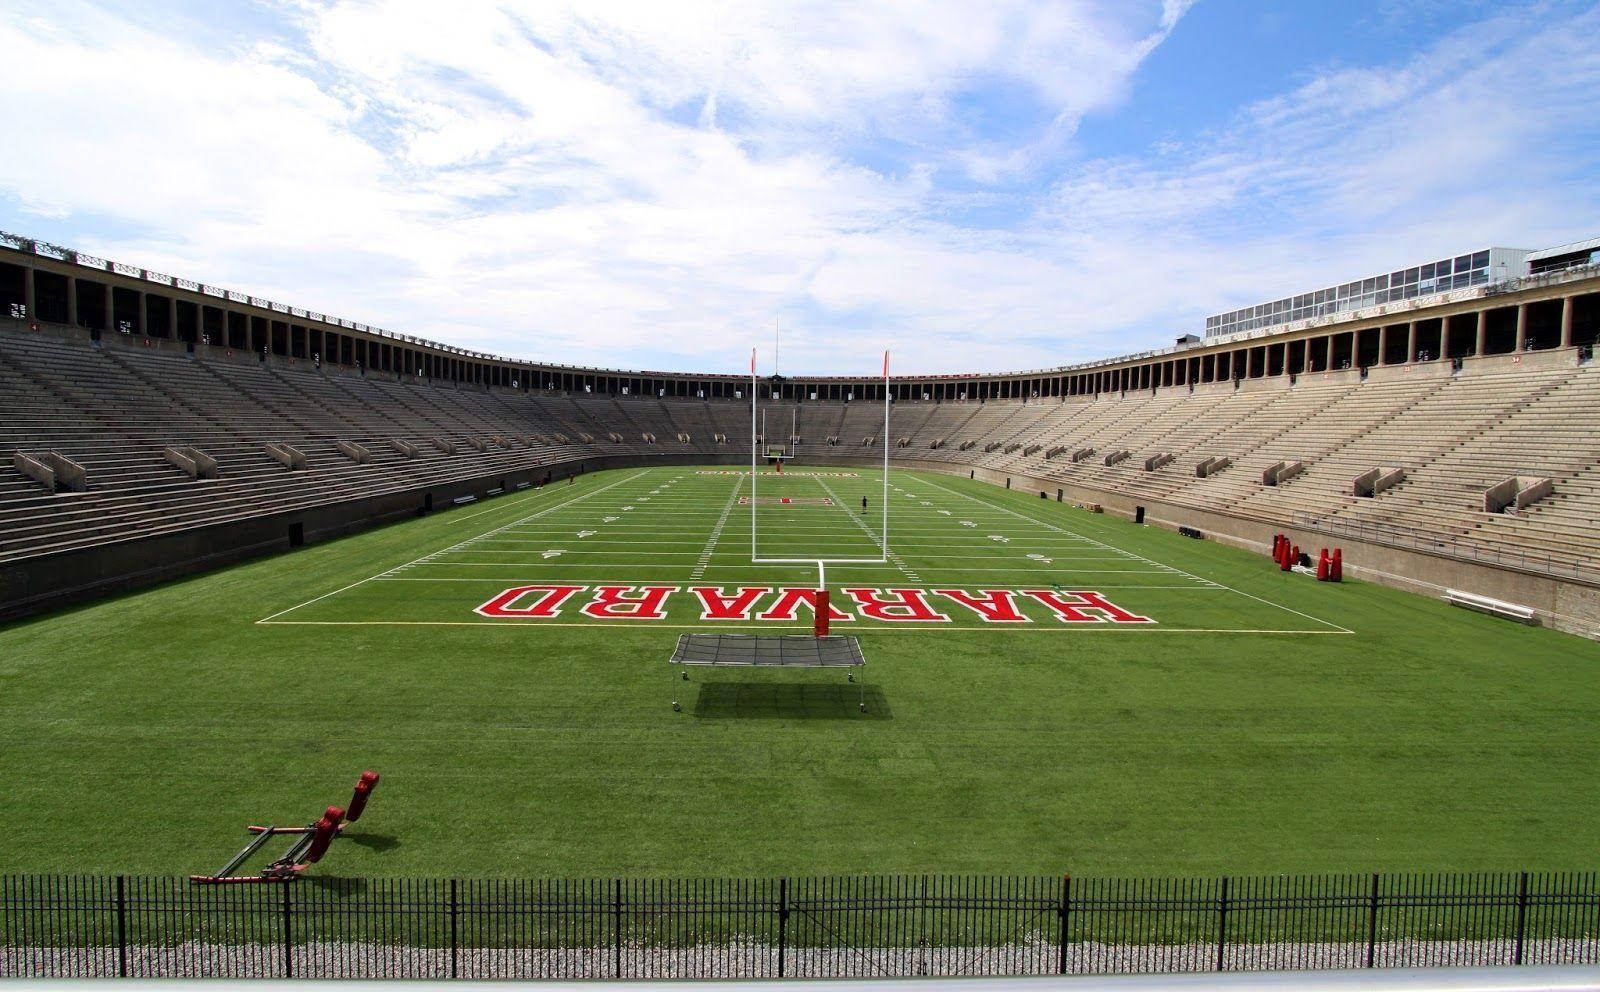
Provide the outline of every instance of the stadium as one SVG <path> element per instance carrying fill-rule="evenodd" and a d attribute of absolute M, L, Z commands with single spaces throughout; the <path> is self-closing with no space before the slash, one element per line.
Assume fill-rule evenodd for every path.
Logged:
<path fill-rule="evenodd" d="M 12 460 L 3 499 L 5 629 L 10 760 L 34 772 L 5 806 L 6 867 L 30 872 L 197 873 L 224 854 L 245 810 L 300 812 L 308 783 L 340 783 L 356 765 L 383 769 L 382 831 L 337 849 L 339 873 L 356 876 L 773 876 L 905 872 L 1200 876 L 1583 865 L 1590 852 L 1592 728 L 1600 605 L 1600 432 L 1595 432 L 1600 283 L 1593 242 L 1527 254 L 1510 276 L 1389 291 L 1350 306 L 1081 366 L 1003 375 L 791 378 L 604 370 L 525 364 L 400 335 L 11 235 L 0 271 L 0 360 Z M 715 671 L 703 680 L 666 664 L 681 634 L 813 635 L 819 614 L 857 640 L 869 663 L 855 685 L 828 669 Z M 202 785 L 212 798 L 186 813 L 183 830 L 128 829 L 161 820 L 173 795 Z M 25 673 L 70 658 L 49 683 Z M 1541 810 L 1530 848 L 1527 808 Z"/>
<path fill-rule="evenodd" d="M 734 30 L 715 71 L 686 82 L 670 67 L 703 53 L 665 26 L 604 13 L 383 13 L 331 2 L 239 21 L 251 42 L 214 78 L 163 30 L 117 17 L 104 35 L 37 31 L 57 15 L 0 15 L 18 94 L 0 124 L 45 135 L 45 115 L 107 127 L 148 104 L 150 134 L 62 157 L 44 137 L 0 165 L 0 978 L 854 979 L 1435 968 L 1600 965 L 1595 779 L 1600 775 L 1600 255 L 1587 161 L 1593 55 L 1569 49 L 1584 31 L 1491 17 L 1419 55 L 1404 83 L 1456 94 L 1471 61 L 1570 136 L 1505 152 L 1492 100 L 1427 150 L 1442 166 L 1401 210 L 1394 171 L 1338 166 L 1349 147 L 1381 158 L 1406 126 L 1355 133 L 1392 90 L 1346 68 L 1301 85 L 1308 55 L 1260 66 L 1282 94 L 1172 76 L 1160 94 L 1186 126 L 1127 124 L 1143 155 L 1088 153 L 1095 119 L 1146 115 L 1135 70 L 1206 6 L 1169 3 L 1109 56 L 1051 46 L 1057 9 L 977 62 L 914 69 L 990 22 L 951 10 L 921 18 L 956 28 L 894 46 L 910 14 L 845 23 L 866 48 L 808 48 L 785 12 L 776 49 Z M 57 106 L 39 65 L 95 65 L 125 35 L 138 71 L 83 71 Z M 1451 187 L 1521 155 L 1529 160 L 1520 194 Z M 1083 110 L 1049 86 L 1100 72 L 1110 79 Z M 788 201 L 835 205 L 817 248 Z M 1302 132 L 1330 91 L 1347 101 L 1312 143 Z M 1247 108 L 1222 123 L 1183 90 Z M 350 157 L 298 113 L 359 139 Z M 202 123 L 172 146 L 163 117 Z M 165 57 L 182 86 L 148 91 Z M 519 88 L 547 55 L 565 71 Z M 1288 148 L 1252 173 L 1245 150 Z M 981 82 L 1030 70 L 1033 89 Z M 686 13 L 685 37 L 724 37 Z M 348 54 L 381 34 L 381 58 Z"/>

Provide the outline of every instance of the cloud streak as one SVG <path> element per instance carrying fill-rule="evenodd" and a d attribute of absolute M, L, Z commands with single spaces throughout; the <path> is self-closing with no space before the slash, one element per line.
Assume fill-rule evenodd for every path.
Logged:
<path fill-rule="evenodd" d="M 1595 10 L 1481 19 L 1389 66 L 1336 68 L 1236 114 L 1229 127 L 1121 159 L 1085 159 L 1073 136 L 1087 115 L 1115 116 L 1151 54 L 1181 28 L 1187 2 L 821 4 L 439 4 L 341 1 L 267 7 L 272 29 L 213 27 L 202 46 L 89 2 L 0 12 L 4 132 L 29 138 L 0 146 L 0 214 L 6 226 L 113 257 L 464 346 L 547 361 L 660 368 L 735 369 L 750 341 L 767 342 L 774 315 L 783 315 L 786 371 L 866 371 L 889 344 L 906 372 L 1036 367 L 1158 345 L 1217 310 L 1511 236 L 1560 241 L 1600 217 L 1592 185 L 1596 133 L 1581 94 L 1596 92 Z"/>

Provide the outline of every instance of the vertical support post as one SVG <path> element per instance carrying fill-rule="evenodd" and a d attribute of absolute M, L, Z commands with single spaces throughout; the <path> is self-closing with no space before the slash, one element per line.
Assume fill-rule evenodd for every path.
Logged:
<path fill-rule="evenodd" d="M 788 885 L 789 881 L 787 877 L 780 878 L 779 889 L 778 921 L 779 925 L 778 938 L 777 976 L 781 978 L 785 976 L 786 961 L 787 923 L 789 918 Z"/>
<path fill-rule="evenodd" d="M 1518 305 L 1516 312 L 1514 352 L 1520 353 L 1526 350 L 1527 340 L 1527 321 L 1529 305 L 1526 303 Z"/>
<path fill-rule="evenodd" d="M 1226 931 L 1230 881 L 1229 877 L 1225 876 L 1221 879 L 1221 884 L 1218 905 L 1218 922 L 1216 970 L 1220 972 L 1225 968 Z"/>
<path fill-rule="evenodd" d="M 1560 318 L 1560 333 L 1559 346 L 1563 348 L 1572 347 L 1573 316 L 1575 297 L 1562 297 L 1562 306 Z"/>
<path fill-rule="evenodd" d="M 1479 357 L 1485 356 L 1487 343 L 1487 310 L 1479 310 L 1476 314 L 1475 344 L 1473 354 Z"/>
<path fill-rule="evenodd" d="M 1067 974 L 1068 958 L 1067 944 L 1069 925 L 1071 878 L 1070 874 L 1063 874 L 1058 909 L 1058 947 L 1057 974 Z"/>
<path fill-rule="evenodd" d="M 1515 935 L 1513 958 L 1513 965 L 1522 965 L 1524 961 L 1524 946 L 1528 900 L 1528 872 L 1522 871 L 1519 875 L 1519 881 L 1516 908 Z"/>
<path fill-rule="evenodd" d="M 105 331 L 110 332 L 116 332 L 116 326 L 114 304 L 114 287 L 108 282 L 104 288 L 104 299 Z"/>
<path fill-rule="evenodd" d="M 449 894 L 450 967 L 449 975 L 452 979 L 458 976 L 458 879 L 452 877 L 450 881 Z"/>
<path fill-rule="evenodd" d="M 78 326 L 78 314 L 77 281 L 75 277 L 68 275 L 66 279 L 67 289 L 67 323 L 74 327 Z"/>
<path fill-rule="evenodd" d="M 118 875 L 116 879 L 116 926 L 118 949 L 118 977 L 124 978 L 128 977 L 128 947 L 126 925 L 126 875 Z"/>
<path fill-rule="evenodd" d="M 293 978 L 292 947 L 292 880 L 286 879 L 280 883 L 283 892 L 282 903 L 283 945 L 284 963 L 284 978 Z"/>
<path fill-rule="evenodd" d="M 30 321 L 38 320 L 36 301 L 35 270 L 32 266 L 24 266 L 23 271 L 23 292 L 24 318 Z"/>
<path fill-rule="evenodd" d="M 1334 354 L 1334 341 L 1335 335 L 1329 334 L 1326 339 L 1326 359 L 1323 371 L 1331 371 L 1333 368 Z"/>
<path fill-rule="evenodd" d="M 1380 367 L 1386 363 L 1387 347 L 1388 325 L 1381 325 L 1378 327 L 1377 342 L 1377 356 L 1376 360 L 1373 364 Z"/>
<path fill-rule="evenodd" d="M 1408 322 L 1407 327 L 1407 350 L 1405 364 L 1412 364 L 1416 359 L 1416 330 L 1417 322 L 1414 320 Z"/>
<path fill-rule="evenodd" d="M 623 917 L 622 912 L 622 879 L 616 878 L 614 882 L 613 916 L 614 934 L 614 977 L 622 978 Z"/>
<path fill-rule="evenodd" d="M 1378 925 L 1380 877 L 1378 873 L 1373 873 L 1370 882 L 1368 936 L 1365 963 L 1365 967 L 1369 969 L 1375 967 L 1375 949 Z"/>

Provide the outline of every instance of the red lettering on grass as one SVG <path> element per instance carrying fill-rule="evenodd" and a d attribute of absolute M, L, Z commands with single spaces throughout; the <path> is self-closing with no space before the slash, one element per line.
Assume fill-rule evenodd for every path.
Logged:
<path fill-rule="evenodd" d="M 732 596 L 719 587 L 691 587 L 689 591 L 698 597 L 702 604 L 701 619 L 711 621 L 744 621 L 750 619 L 749 615 L 756 602 L 763 596 L 771 592 L 771 587 L 739 587 Z"/>
<path fill-rule="evenodd" d="M 849 588 L 842 590 L 857 603 L 863 616 L 880 621 L 893 623 L 910 622 L 950 622 L 950 617 L 934 609 L 927 603 L 924 590 L 912 588 L 887 589 L 857 588 Z"/>
<path fill-rule="evenodd" d="M 771 607 L 759 615 L 758 619 L 765 621 L 793 621 L 797 619 L 797 610 L 802 604 L 815 615 L 817 596 L 817 590 L 813 588 L 789 588 L 781 590 L 778 598 Z M 854 621 L 856 616 L 841 611 L 830 602 L 828 615 L 831 621 Z"/>
<path fill-rule="evenodd" d="M 563 585 L 539 584 L 519 586 L 507 589 L 473 610 L 478 614 L 494 618 L 528 617 L 544 619 L 560 616 L 560 607 L 573 595 L 589 587 L 580 585 Z M 540 594 L 530 605 L 513 605 L 533 594 Z"/>
<path fill-rule="evenodd" d="M 1155 623 L 1152 619 L 1126 610 L 1112 603 L 1096 591 L 1075 591 L 1060 593 L 1048 590 L 1023 590 L 1023 594 L 1040 602 L 1051 610 L 1060 621 L 1067 623 L 1109 622 L 1134 624 Z"/>
<path fill-rule="evenodd" d="M 973 611 L 986 623 L 1032 623 L 1032 619 L 1020 612 L 1014 600 L 1016 592 L 1005 589 L 979 590 L 976 594 L 957 589 L 934 589 L 934 593 L 948 598 Z"/>
<path fill-rule="evenodd" d="M 595 587 L 593 598 L 581 608 L 580 613 L 595 619 L 661 620 L 666 618 L 665 603 L 670 594 L 678 590 L 678 586 L 642 586 L 603 585 Z"/>

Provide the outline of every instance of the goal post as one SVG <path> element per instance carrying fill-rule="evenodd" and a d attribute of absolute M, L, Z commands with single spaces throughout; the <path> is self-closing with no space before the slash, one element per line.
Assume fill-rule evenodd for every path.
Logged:
<path fill-rule="evenodd" d="M 888 437 L 890 417 L 889 351 L 884 352 L 882 373 L 883 391 L 883 431 L 878 439 L 882 454 L 881 527 L 878 538 L 880 556 L 873 558 L 836 558 L 824 556 L 792 557 L 762 557 L 759 546 L 758 497 L 759 472 L 758 455 L 766 446 L 758 431 L 758 406 L 760 393 L 756 365 L 756 350 L 752 348 L 750 364 L 751 444 L 750 478 L 751 486 L 751 563 L 756 564 L 815 564 L 818 569 L 818 590 L 825 590 L 825 568 L 827 564 L 886 564 L 888 560 L 889 532 L 889 450 Z M 824 597 L 818 602 L 818 611 L 825 616 L 827 611 Z M 818 628 L 826 632 L 825 621 Z"/>

